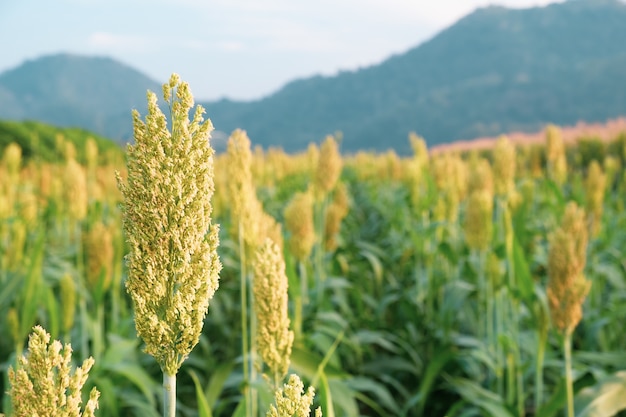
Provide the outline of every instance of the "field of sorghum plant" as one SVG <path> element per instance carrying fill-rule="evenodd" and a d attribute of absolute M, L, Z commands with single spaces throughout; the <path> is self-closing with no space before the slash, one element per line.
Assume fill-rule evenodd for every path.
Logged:
<path fill-rule="evenodd" d="M 17 132 L 0 137 L 0 318 L 1 412 L 34 415 L 28 401 L 52 408 L 43 398 L 64 383 L 72 412 L 59 403 L 54 415 L 78 415 L 81 386 L 85 415 L 92 415 L 96 393 L 87 401 L 94 386 L 99 392 L 97 416 L 160 416 L 173 406 L 179 416 L 266 416 L 308 415 L 312 393 L 303 394 L 302 383 L 315 388 L 314 407 L 320 406 L 324 416 L 612 416 L 626 408 L 626 226 L 626 133 L 604 142 L 590 137 L 564 144 L 558 126 L 547 127 L 542 145 L 515 146 L 504 136 L 490 150 L 429 154 L 424 141 L 412 133 L 409 137 L 415 155 L 400 158 L 396 153 L 340 155 L 340 136 L 331 136 L 299 155 L 253 148 L 244 130 L 232 132 L 226 153 L 214 156 L 201 140 L 211 131 L 210 124 L 186 119 L 192 100 L 185 84 L 169 83 L 179 95 L 165 97 L 172 107 L 166 123 L 153 105 L 145 121 L 135 116 L 135 141 L 125 159 L 102 140 L 85 137 L 69 139 L 58 129 Z M 72 344 L 71 363 L 90 372 L 69 381 L 69 353 L 46 338 Z M 282 394 L 299 396 L 303 403 L 298 415 L 285 410 Z M 53 361 L 60 367 L 55 371 L 41 371 Z"/>

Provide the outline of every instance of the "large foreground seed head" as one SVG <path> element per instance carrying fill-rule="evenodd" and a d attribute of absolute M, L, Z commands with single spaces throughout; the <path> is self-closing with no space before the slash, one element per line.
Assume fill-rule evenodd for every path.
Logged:
<path fill-rule="evenodd" d="M 124 197 L 124 225 L 130 249 L 127 259 L 129 272 L 126 286 L 133 302 L 137 332 L 146 344 L 146 352 L 154 356 L 165 374 L 174 375 L 198 341 L 211 298 L 218 287 L 218 279 L 221 266 L 217 253 L 218 239 L 218 226 L 213 224 L 211 198 L 214 192 L 213 171 L 213 150 L 209 142 L 212 123 L 203 119 L 204 108 L 197 106 L 191 123 L 187 117 L 194 103 L 189 87 L 175 73 L 163 87 L 163 95 L 171 114 L 171 133 L 165 116 L 157 105 L 156 94 L 148 92 L 148 112 L 145 122 L 140 119 L 138 112 L 133 113 L 135 144 L 128 147 L 128 183 L 124 184 L 118 175 L 118 185 Z"/>

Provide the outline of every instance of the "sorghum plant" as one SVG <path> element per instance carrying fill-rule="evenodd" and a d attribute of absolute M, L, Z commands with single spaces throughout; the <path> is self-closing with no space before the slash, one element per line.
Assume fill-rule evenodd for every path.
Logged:
<path fill-rule="evenodd" d="M 171 133 L 165 116 L 158 107 L 156 94 L 148 92 L 148 114 L 144 123 L 136 110 L 133 119 L 135 144 L 128 147 L 128 183 L 124 184 L 118 175 L 118 185 L 124 197 L 124 225 L 130 250 L 127 260 L 129 269 L 126 285 L 134 306 L 136 330 L 146 344 L 145 351 L 155 358 L 164 374 L 164 412 L 166 416 L 174 416 L 176 407 L 176 375 L 183 362 L 198 342 L 210 300 L 217 289 L 221 264 L 217 255 L 218 237 L 218 226 L 213 224 L 211 200 L 214 191 L 213 174 L 213 150 L 210 144 L 211 121 L 203 119 L 204 108 L 197 106 L 191 124 L 187 116 L 194 103 L 188 84 L 181 81 L 178 75 L 173 74 L 168 83 L 163 85 L 163 96 L 171 112 Z"/>
<path fill-rule="evenodd" d="M 12 417 L 52 416 L 59 417 L 93 417 L 95 411 L 98 407 L 98 398 L 100 394 L 95 386 L 91 391 L 83 412 L 81 412 L 81 390 L 87 379 L 89 371 L 94 363 L 93 358 L 89 358 L 79 367 L 72 372 L 71 360 L 72 348 L 68 343 L 63 347 L 59 341 L 50 342 L 51 337 L 42 327 L 36 326 L 29 338 L 27 355 L 18 358 L 18 369 L 9 368 L 9 379 L 11 386 L 9 392 L 13 409 Z"/>

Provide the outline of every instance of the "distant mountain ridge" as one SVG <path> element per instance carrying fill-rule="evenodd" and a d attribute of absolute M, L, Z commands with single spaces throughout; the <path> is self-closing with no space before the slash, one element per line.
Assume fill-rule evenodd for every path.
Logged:
<path fill-rule="evenodd" d="M 429 145 L 500 134 L 511 131 L 535 131 L 547 123 L 571 125 L 579 121 L 596 122 L 626 115 L 626 43 L 622 32 L 626 16 L 626 4 L 619 0 L 571 0 L 566 2 L 528 9 L 510 9 L 494 6 L 478 9 L 427 41 L 403 54 L 394 55 L 380 64 L 328 77 L 319 76 L 292 81 L 270 96 L 250 102 L 224 100 L 202 103 L 217 130 L 216 135 L 223 137 L 238 127 L 246 129 L 253 143 L 265 146 L 280 146 L 289 151 L 302 150 L 312 141 L 320 141 L 326 134 L 343 131 L 343 151 L 395 149 L 402 153 L 409 153 L 408 132 L 414 131 L 425 137 Z M 119 139 L 127 139 L 131 133 L 130 108 L 145 109 L 145 90 L 161 91 L 158 83 L 109 59 L 62 55 L 38 59 L 0 75 L 0 118 L 32 118 L 63 125 L 74 124 Z"/>
<path fill-rule="evenodd" d="M 89 57 L 71 54 L 58 54 L 27 61 L 18 67 L 0 74 L 0 118 L 19 120 L 30 119 L 63 126 L 78 126 L 121 141 L 131 138 L 132 132 L 131 110 L 135 108 L 141 110 L 146 108 L 146 93 L 147 89 L 157 92 L 161 91 L 160 83 L 152 80 L 134 69 L 107 57 Z"/>

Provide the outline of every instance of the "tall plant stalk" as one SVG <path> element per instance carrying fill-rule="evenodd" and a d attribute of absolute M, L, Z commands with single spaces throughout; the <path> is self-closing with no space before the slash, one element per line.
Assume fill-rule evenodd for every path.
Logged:
<path fill-rule="evenodd" d="M 204 122 L 202 107 L 198 106 L 190 123 L 189 113 L 194 103 L 188 84 L 181 81 L 175 73 L 163 87 L 163 96 L 170 108 L 171 118 L 169 123 L 159 107 L 155 93 L 148 92 L 148 114 L 144 123 L 137 112 L 133 112 L 133 120 L 135 144 L 128 147 L 128 184 L 124 183 L 118 174 L 118 185 L 124 197 L 124 225 L 129 245 L 127 290 L 134 302 L 136 331 L 146 344 L 145 351 L 154 357 L 163 372 L 164 416 L 174 417 L 176 410 L 176 374 L 199 340 L 209 303 L 217 289 L 221 265 L 217 253 L 219 228 L 212 224 L 213 168 L 213 151 L 209 141 L 212 128 L 210 121 Z"/>
<path fill-rule="evenodd" d="M 563 345 L 565 361 L 565 375 L 566 389 L 567 405 L 565 413 L 565 417 L 574 417 L 574 405 L 573 384 L 572 369 L 571 346 L 571 341 L 572 337 L 573 329 L 569 329 L 564 333 Z"/>
<path fill-rule="evenodd" d="M 246 270 L 246 266 L 245 245 L 243 231 L 243 226 L 241 221 L 239 221 L 239 240 L 240 278 L 240 292 L 241 314 L 242 340 L 242 355 L 243 377 L 245 405 L 245 416 L 252 417 L 252 408 L 251 410 L 252 401 L 250 385 L 250 355 L 249 344 L 248 313 L 248 290 Z"/>
<path fill-rule="evenodd" d="M 164 417 L 175 417 L 176 413 L 176 374 L 171 375 L 164 371 L 163 376 L 163 403 Z"/>

